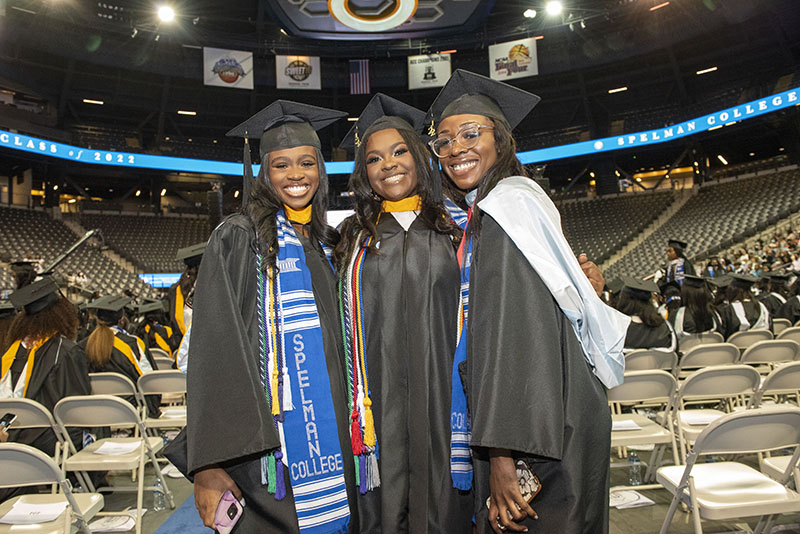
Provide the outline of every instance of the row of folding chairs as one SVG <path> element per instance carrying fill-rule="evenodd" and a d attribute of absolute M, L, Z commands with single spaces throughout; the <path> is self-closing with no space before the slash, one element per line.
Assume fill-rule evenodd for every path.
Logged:
<path fill-rule="evenodd" d="M 11 429 L 49 428 L 57 440 L 51 465 L 45 467 L 34 452 L 21 450 L 22 445 L 15 443 L 16 449 L 8 449 L 8 457 L 0 450 L 0 487 L 12 487 L 52 483 L 62 491 L 63 498 L 67 498 L 61 479 L 42 482 L 32 474 L 53 475 L 53 465 L 62 473 L 73 472 L 84 493 L 94 494 L 104 490 L 136 493 L 136 509 L 113 512 L 99 512 L 103 500 L 92 499 L 82 498 L 87 506 L 76 507 L 76 502 L 69 502 L 72 514 L 78 514 L 77 520 L 80 525 L 87 518 L 82 515 L 126 515 L 134 518 L 136 534 L 141 534 L 142 501 L 145 490 L 163 492 L 171 509 L 175 507 L 173 496 L 158 465 L 156 455 L 164 446 L 163 439 L 157 436 L 148 436 L 138 408 L 115 395 L 94 395 L 64 397 L 55 405 L 52 414 L 41 403 L 25 398 L 0 399 L 0 413 L 14 413 L 17 417 Z M 99 439 L 78 451 L 67 430 L 74 428 L 91 430 L 99 427 L 131 428 L 135 430 L 134 437 L 110 438 Z M 135 471 L 137 484 L 96 488 L 89 474 L 95 471 Z M 149 461 L 161 486 L 144 486 L 145 465 Z M 2 505 L 10 507 L 19 499 L 37 499 L 30 496 L 24 496 Z M 30 474 L 31 479 L 26 482 L 20 478 Z M 9 465 L 3 464 L 3 458 L 9 458 Z M 31 467 L 24 467 L 24 462 L 30 462 Z M 43 497 L 45 502 L 56 497 Z"/>
<path fill-rule="evenodd" d="M 788 319 L 773 319 L 773 330 L 759 329 L 732 333 L 726 341 L 721 333 L 716 332 L 693 334 L 686 336 L 679 340 L 678 348 L 678 352 L 685 353 L 699 345 L 727 342 L 735 345 L 743 351 L 753 344 L 759 341 L 775 339 L 786 339 L 793 340 L 800 343 L 800 326 L 796 325 L 792 326 Z"/>
<path fill-rule="evenodd" d="M 149 348 L 150 352 L 155 362 L 156 366 L 156 370 L 169 370 L 174 368 L 175 361 L 171 355 L 162 349 L 158 348 Z"/>

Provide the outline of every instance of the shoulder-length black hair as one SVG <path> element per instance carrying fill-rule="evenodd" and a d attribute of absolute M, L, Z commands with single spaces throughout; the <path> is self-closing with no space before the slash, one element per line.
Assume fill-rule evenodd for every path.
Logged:
<path fill-rule="evenodd" d="M 334 253 L 335 264 L 341 274 L 345 271 L 347 261 L 355 247 L 360 246 L 366 236 L 359 240 L 363 230 L 373 237 L 373 242 L 379 239 L 377 228 L 378 217 L 381 211 L 383 199 L 376 195 L 369 183 L 366 158 L 366 138 L 355 151 L 354 172 L 350 175 L 349 188 L 353 193 L 355 204 L 355 215 L 348 218 L 341 227 L 341 240 Z M 438 233 L 452 236 L 454 247 L 458 246 L 462 233 L 461 229 L 453 222 L 443 204 L 442 199 L 437 191 L 442 179 L 437 169 L 433 166 L 430 153 L 416 132 L 405 129 L 397 129 L 409 150 L 415 164 L 418 182 L 416 192 L 421 198 L 421 206 L 419 217 L 432 229 Z M 375 246 L 370 246 L 370 253 L 379 253 Z"/>
<path fill-rule="evenodd" d="M 258 249 L 264 260 L 262 269 L 265 273 L 268 267 L 276 267 L 276 261 L 278 249 L 277 228 L 275 217 L 278 211 L 283 207 L 283 203 L 269 180 L 269 153 L 263 158 L 258 176 L 251 190 L 247 205 L 243 212 L 251 220 L 256 232 Z M 310 240 L 320 242 L 332 248 L 339 243 L 339 232 L 327 225 L 326 217 L 327 211 L 329 183 L 321 151 L 315 148 L 319 177 L 319 186 L 312 200 L 312 213 L 310 235 Z"/>
<path fill-rule="evenodd" d="M 531 178 L 528 172 L 516 155 L 516 144 L 511 131 L 505 122 L 493 120 L 487 117 L 494 127 L 493 132 L 497 157 L 495 164 L 487 171 L 478 184 L 477 195 L 473 204 L 473 215 L 466 233 L 478 235 L 480 231 L 480 210 L 477 204 L 502 180 L 511 176 L 521 176 Z M 466 204 L 464 200 L 465 192 L 457 188 L 450 178 L 446 177 L 444 181 L 444 191 L 447 196 L 462 208 L 466 209 Z"/>
<path fill-rule="evenodd" d="M 625 291 L 621 291 L 616 306 L 617 310 L 629 316 L 639 316 L 645 325 L 652 328 L 657 327 L 663 324 L 665 320 L 658 312 L 656 308 L 651 304 L 649 300 L 643 300 L 632 297 Z"/>
<path fill-rule="evenodd" d="M 716 314 L 712 302 L 712 296 L 707 287 L 694 287 L 684 283 L 681 290 L 681 296 L 682 304 L 686 306 L 694 321 L 698 331 L 706 331 L 714 328 L 715 324 L 714 318 Z"/>

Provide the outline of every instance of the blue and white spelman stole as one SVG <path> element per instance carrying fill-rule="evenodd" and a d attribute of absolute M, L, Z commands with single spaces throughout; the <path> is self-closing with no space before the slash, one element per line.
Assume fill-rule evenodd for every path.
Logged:
<path fill-rule="evenodd" d="M 262 482 L 278 501 L 286 496 L 283 469 L 288 468 L 300 532 L 312 534 L 347 533 L 350 515 L 345 483 L 343 460 L 326 363 L 321 327 L 303 247 L 282 209 L 276 216 L 278 244 L 277 269 L 268 266 L 268 276 L 261 269 L 262 258 L 258 256 L 259 324 L 260 367 L 261 379 L 281 442 L 281 447 L 262 458 Z"/>
<path fill-rule="evenodd" d="M 451 476 L 454 487 L 461 490 L 469 490 L 472 485 L 473 470 L 472 466 L 470 444 L 471 432 L 467 401 L 458 369 L 460 363 L 466 360 L 466 326 L 469 304 L 469 285 L 470 267 L 472 252 L 472 236 L 469 240 L 463 239 L 458 254 L 461 277 L 461 288 L 459 302 L 457 344 L 453 365 L 451 382 L 451 423 L 450 458 Z M 446 198 L 445 206 L 454 222 L 466 232 L 469 219 L 466 213 L 450 200 Z"/>

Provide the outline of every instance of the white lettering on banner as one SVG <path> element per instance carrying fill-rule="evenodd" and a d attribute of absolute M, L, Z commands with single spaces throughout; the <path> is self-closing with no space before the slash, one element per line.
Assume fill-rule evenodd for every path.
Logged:
<path fill-rule="evenodd" d="M 360 15 L 352 8 L 350 0 L 328 0 L 328 11 L 340 23 L 356 30 L 376 32 L 388 30 L 399 26 L 408 20 L 417 10 L 417 0 L 395 0 L 393 9 L 383 14 L 375 15 Z"/>
<path fill-rule="evenodd" d="M 307 460 L 302 460 L 291 464 L 291 476 L 294 481 L 311 476 L 315 476 L 338 472 L 343 469 L 341 452 L 334 455 L 321 456 Z"/>
<path fill-rule="evenodd" d="M 310 398 L 306 399 L 305 392 L 312 386 L 306 369 L 301 369 L 301 365 L 305 363 L 307 358 L 304 352 L 304 344 L 302 334 L 297 333 L 292 338 L 301 402 L 302 403 L 306 434 L 309 450 L 309 455 L 312 459 L 316 456 L 321 456 L 319 439 L 315 419 L 315 413 L 313 402 Z M 293 474 L 293 478 L 297 479 L 294 475 L 294 469 L 297 464 L 292 464 Z"/>

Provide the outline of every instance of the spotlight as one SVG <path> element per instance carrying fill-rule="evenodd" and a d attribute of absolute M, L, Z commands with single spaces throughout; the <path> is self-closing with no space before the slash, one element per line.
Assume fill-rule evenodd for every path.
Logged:
<path fill-rule="evenodd" d="M 586 28 L 586 25 L 584 20 L 581 20 L 580 23 L 581 28 L 584 29 Z"/>
<path fill-rule="evenodd" d="M 57 191 L 59 187 L 57 183 L 56 185 L 53 186 L 53 190 L 56 191 Z"/>
<path fill-rule="evenodd" d="M 162 197 L 164 197 L 165 196 L 167 191 L 166 188 L 162 188 L 160 195 Z"/>
<path fill-rule="evenodd" d="M 728 165 L 728 161 L 721 155 L 716 156 L 723 165 Z"/>
<path fill-rule="evenodd" d="M 166 22 L 170 22 L 174 20 L 175 14 L 174 10 L 170 7 L 166 5 L 163 5 L 158 8 L 158 16 L 161 21 Z"/>
<path fill-rule="evenodd" d="M 556 16 L 562 13 L 563 7 L 562 2 L 553 0 L 548 2 L 547 3 L 545 8 L 548 15 Z"/>
<path fill-rule="evenodd" d="M 135 194 L 136 197 L 139 197 L 141 194 L 141 190 L 137 190 Z"/>
<path fill-rule="evenodd" d="M 537 13 L 535 9 L 528 9 L 523 12 L 523 16 L 526 18 L 534 18 L 536 17 Z"/>
<path fill-rule="evenodd" d="M 239 190 L 236 190 L 234 193 L 234 198 L 238 198 L 240 194 Z"/>

